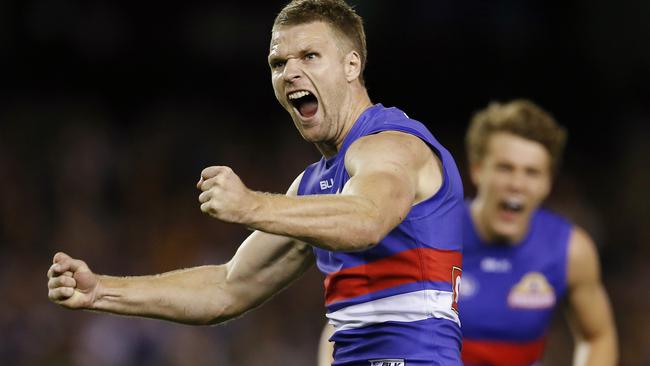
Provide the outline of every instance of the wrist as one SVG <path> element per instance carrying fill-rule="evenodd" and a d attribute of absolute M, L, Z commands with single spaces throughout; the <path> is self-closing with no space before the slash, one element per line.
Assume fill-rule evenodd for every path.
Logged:
<path fill-rule="evenodd" d="M 101 310 L 101 304 L 102 300 L 106 298 L 107 294 L 106 280 L 108 279 L 107 276 L 101 275 L 97 275 L 97 282 L 90 298 L 90 302 L 87 308 L 89 310 Z"/>
<path fill-rule="evenodd" d="M 249 200 L 250 204 L 243 210 L 242 215 L 242 221 L 241 223 L 249 227 L 256 228 L 256 224 L 258 224 L 263 216 L 264 209 L 267 205 L 266 204 L 268 194 L 256 191 L 250 191 L 250 198 Z"/>

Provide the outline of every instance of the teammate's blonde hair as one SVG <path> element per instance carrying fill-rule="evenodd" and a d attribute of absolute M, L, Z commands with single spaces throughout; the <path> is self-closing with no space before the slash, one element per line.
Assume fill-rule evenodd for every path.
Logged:
<path fill-rule="evenodd" d="M 500 132 L 510 133 L 539 143 L 544 146 L 551 156 L 551 168 L 553 172 L 557 172 L 565 145 L 567 136 L 566 130 L 556 122 L 548 112 L 529 100 L 518 99 L 507 103 L 492 102 L 484 109 L 476 113 L 472 119 L 466 135 L 466 143 L 467 155 L 470 163 L 480 163 L 485 156 L 489 138 L 494 134 Z"/>

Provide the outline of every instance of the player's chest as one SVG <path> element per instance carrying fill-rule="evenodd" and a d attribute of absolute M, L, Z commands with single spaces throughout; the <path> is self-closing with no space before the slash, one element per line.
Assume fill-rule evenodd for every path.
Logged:
<path fill-rule="evenodd" d="M 305 193 L 311 195 L 334 194 L 340 193 L 349 179 L 349 176 L 346 171 L 343 164 L 336 164 L 331 166 L 324 166 L 318 167 L 312 172 L 306 185 Z"/>
<path fill-rule="evenodd" d="M 489 307 L 494 312 L 519 312 L 528 310 L 535 311 L 553 309 L 557 302 L 557 292 L 559 274 L 555 273 L 557 267 L 547 261 L 535 261 L 530 258 L 502 255 L 489 255 L 478 255 L 480 256 L 465 255 L 463 262 L 463 275 L 461 289 L 461 299 L 472 306 L 472 302 L 480 301 L 481 307 Z"/>

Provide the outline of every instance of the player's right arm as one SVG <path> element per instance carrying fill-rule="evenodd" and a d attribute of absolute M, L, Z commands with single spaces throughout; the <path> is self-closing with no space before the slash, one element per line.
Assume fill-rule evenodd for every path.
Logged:
<path fill-rule="evenodd" d="M 118 314 L 156 318 L 189 324 L 215 324 L 226 321 L 260 305 L 295 280 L 315 262 L 310 245 L 291 238 L 255 231 L 243 243 L 230 261 L 223 265 L 211 265 L 179 270 L 151 276 L 117 277 L 94 274 L 84 262 L 59 252 L 54 257 L 54 263 L 48 271 L 49 298 L 54 302 L 68 308 L 93 310 Z M 287 194 L 295 194 L 300 176 Z"/>

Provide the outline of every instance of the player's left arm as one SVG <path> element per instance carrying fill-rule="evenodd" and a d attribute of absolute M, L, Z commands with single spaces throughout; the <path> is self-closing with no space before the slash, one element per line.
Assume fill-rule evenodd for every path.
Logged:
<path fill-rule="evenodd" d="M 575 227 L 572 232 L 569 245 L 568 276 L 569 319 L 574 333 L 575 345 L 574 365 L 603 366 L 611 366 L 616 364 L 618 359 L 618 351 L 616 331 L 609 299 L 601 280 L 598 256 L 594 243 L 587 233 L 579 227 Z"/>
<path fill-rule="evenodd" d="M 222 167 L 211 167 L 204 169 L 199 187 L 204 191 L 199 198 L 202 211 L 224 221 L 239 223 L 264 232 L 290 237 L 333 251 L 357 251 L 367 249 L 375 245 L 405 218 L 412 205 L 436 192 L 442 181 L 440 162 L 427 145 L 416 136 L 394 131 L 388 131 L 359 138 L 349 148 L 345 157 L 345 166 L 350 178 L 339 194 L 318 195 L 291 197 L 252 191 L 246 187 L 230 168 Z"/>

